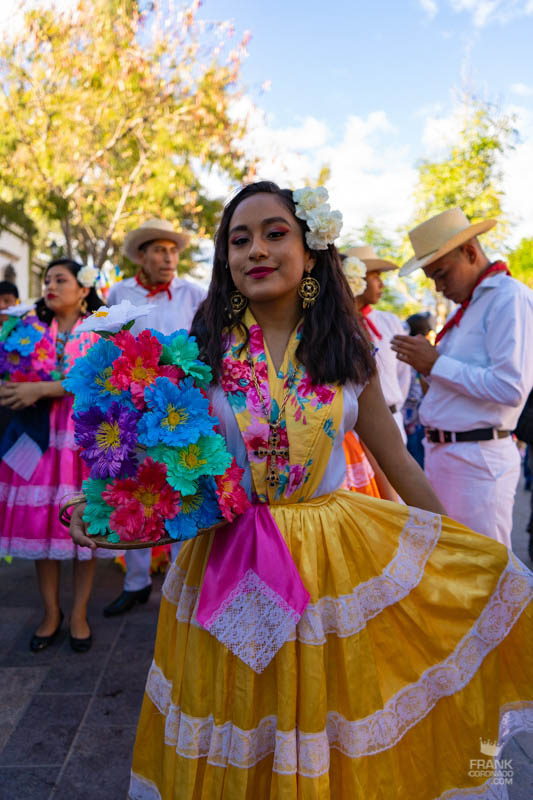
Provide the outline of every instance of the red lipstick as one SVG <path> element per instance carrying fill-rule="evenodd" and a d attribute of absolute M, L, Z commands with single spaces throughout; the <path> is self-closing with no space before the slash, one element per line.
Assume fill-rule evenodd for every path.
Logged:
<path fill-rule="evenodd" d="M 253 268 L 247 272 L 247 275 L 256 279 L 264 278 L 274 272 L 276 268 L 265 267 L 267 266 L 257 267 Z"/>

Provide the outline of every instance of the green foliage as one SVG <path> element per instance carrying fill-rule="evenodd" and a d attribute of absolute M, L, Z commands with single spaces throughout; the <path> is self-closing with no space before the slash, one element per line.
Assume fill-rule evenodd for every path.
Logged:
<path fill-rule="evenodd" d="M 452 146 L 444 158 L 439 161 L 424 160 L 419 165 L 419 180 L 415 191 L 416 211 L 411 227 L 449 208 L 460 206 L 472 223 L 489 218 L 498 218 L 498 225 L 483 236 L 483 244 L 490 249 L 499 249 L 508 231 L 508 221 L 502 209 L 503 192 L 502 183 L 502 158 L 512 147 L 517 135 L 513 117 L 503 114 L 496 106 L 473 97 L 465 97 L 461 109 L 463 122 L 457 143 Z"/>
<path fill-rule="evenodd" d="M 24 213 L 37 223 L 41 248 L 51 237 L 63 239 L 66 254 L 92 258 L 99 267 L 109 258 L 120 261 L 120 247 L 126 233 L 151 216 L 164 217 L 192 233 L 193 246 L 182 257 L 185 267 L 192 268 L 195 243 L 204 235 L 212 235 L 221 204 L 206 197 L 205 184 L 209 171 L 215 169 L 234 182 L 243 180 L 249 168 L 238 145 L 246 124 L 231 117 L 231 102 L 239 95 L 237 86 L 245 41 L 228 51 L 229 26 L 223 22 L 203 25 L 196 20 L 198 1 L 178 12 L 167 3 L 151 3 L 145 12 L 133 0 L 78 0 L 76 7 L 65 11 L 27 5 L 22 29 L 5 34 L 0 46 L 0 196 L 22 205 Z"/>
<path fill-rule="evenodd" d="M 515 249 L 508 254 L 507 261 L 509 268 L 513 276 L 533 289 L 533 238 L 523 238 Z"/>

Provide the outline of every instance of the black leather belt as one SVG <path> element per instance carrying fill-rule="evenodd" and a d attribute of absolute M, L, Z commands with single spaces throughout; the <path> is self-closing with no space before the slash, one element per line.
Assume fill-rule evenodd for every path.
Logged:
<path fill-rule="evenodd" d="M 398 413 L 397 412 L 398 410 L 396 405 L 391 405 L 390 407 L 389 405 L 389 409 L 391 413 L 392 414 Z"/>
<path fill-rule="evenodd" d="M 482 441 L 488 441 L 494 439 L 501 439 L 509 436 L 511 432 L 507 430 L 500 430 L 492 428 L 477 429 L 469 431 L 461 432 L 442 431 L 442 430 L 426 428 L 425 433 L 426 440 L 430 442 L 437 443 L 467 442 Z"/>

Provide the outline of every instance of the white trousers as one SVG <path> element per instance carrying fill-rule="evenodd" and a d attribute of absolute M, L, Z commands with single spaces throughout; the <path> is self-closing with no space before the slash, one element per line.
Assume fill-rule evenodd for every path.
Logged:
<path fill-rule="evenodd" d="M 151 554 L 151 548 L 131 550 L 125 550 L 126 573 L 124 583 L 124 590 L 129 591 L 138 591 L 151 584 L 150 570 Z M 179 552 L 183 542 L 176 542 L 171 545 L 171 558 L 173 564 Z"/>
<path fill-rule="evenodd" d="M 512 437 L 487 441 L 441 444 L 425 442 L 425 474 L 450 517 L 478 532 L 497 540 L 511 548 L 512 514 L 515 494 L 520 472 L 520 455 Z"/>

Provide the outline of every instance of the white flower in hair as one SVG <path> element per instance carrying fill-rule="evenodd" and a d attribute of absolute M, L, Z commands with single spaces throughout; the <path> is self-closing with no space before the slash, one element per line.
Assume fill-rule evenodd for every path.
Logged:
<path fill-rule="evenodd" d="M 156 304 L 146 304 L 139 306 L 135 306 L 128 300 L 124 300 L 120 303 L 110 307 L 102 306 L 88 317 L 78 326 L 77 331 L 82 332 L 94 331 L 96 332 L 113 333 L 117 332 L 130 323 L 149 314 L 152 310 L 156 308 Z"/>
<path fill-rule="evenodd" d="M 348 282 L 354 296 L 359 296 L 364 293 L 367 285 L 366 278 L 366 266 L 360 259 L 355 256 L 351 256 L 344 259 L 342 266 Z"/>
<path fill-rule="evenodd" d="M 306 222 L 309 229 L 306 233 L 306 241 L 309 248 L 315 250 L 326 250 L 329 244 L 333 243 L 338 236 L 342 227 L 342 214 L 338 211 L 332 211 L 327 201 L 329 196 L 327 190 L 323 187 L 305 187 L 292 192 L 295 205 L 295 215 Z"/>
<path fill-rule="evenodd" d="M 323 204 L 309 213 L 309 215 L 306 221 L 310 231 L 306 233 L 306 240 L 310 249 L 319 250 L 325 250 L 339 235 L 342 228 L 342 214 L 338 211 L 331 211 L 328 204 Z"/>
<path fill-rule="evenodd" d="M 94 287 L 99 274 L 99 271 L 94 267 L 86 265 L 81 268 L 76 275 L 77 282 L 84 287 L 89 288 Z"/>
<path fill-rule="evenodd" d="M 321 186 L 316 188 L 308 187 L 292 191 L 293 199 L 299 210 L 299 211 L 307 213 L 328 202 L 328 190 Z M 299 213 L 300 219 L 303 216 Z"/>

